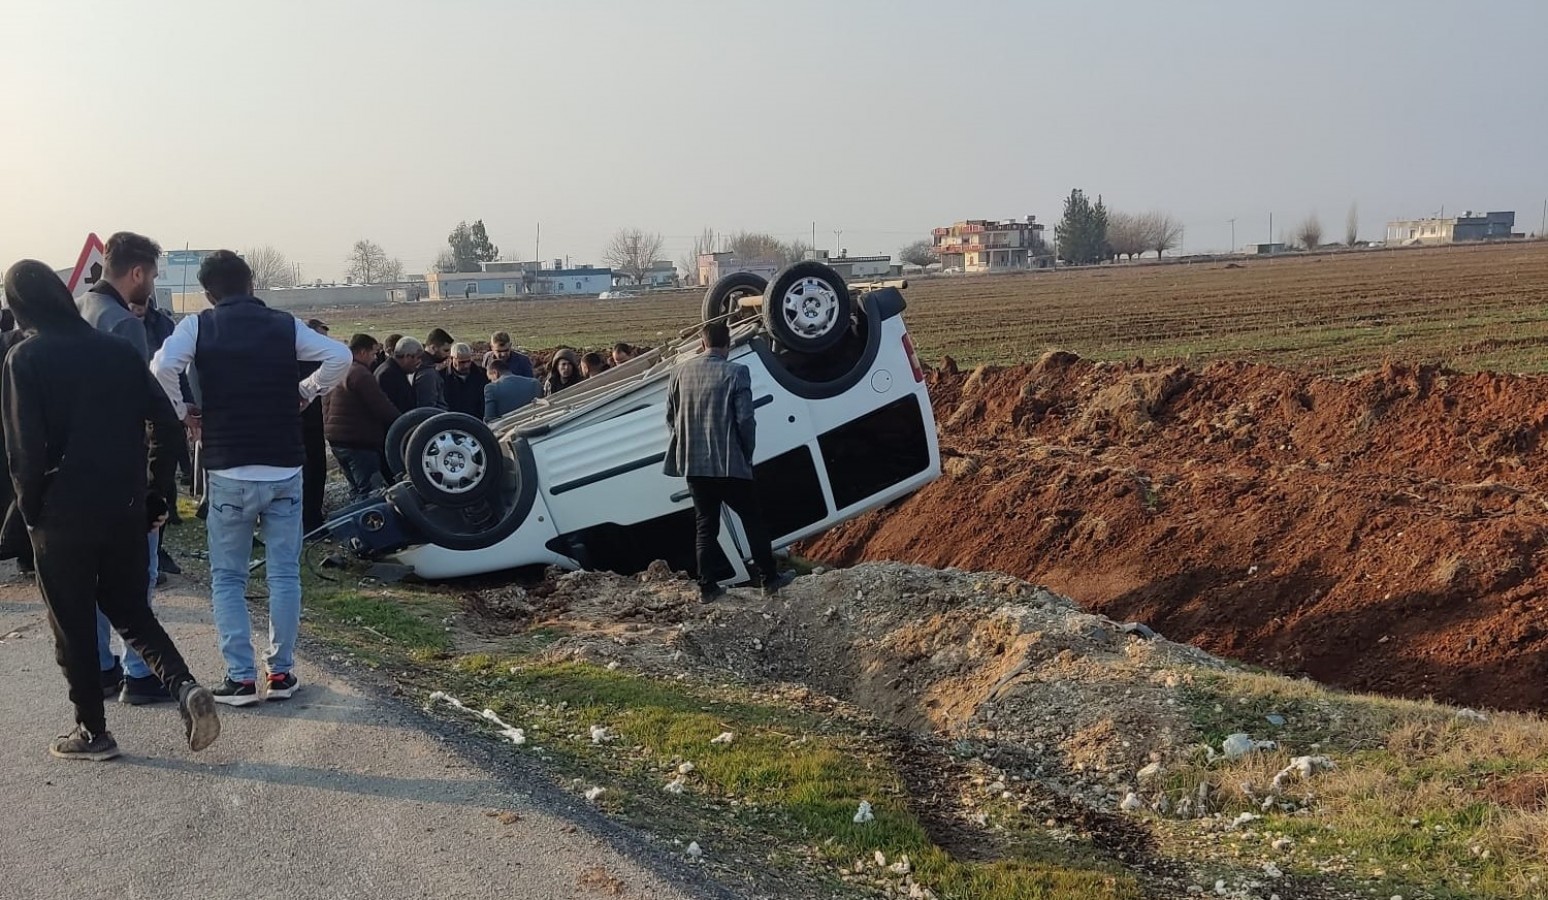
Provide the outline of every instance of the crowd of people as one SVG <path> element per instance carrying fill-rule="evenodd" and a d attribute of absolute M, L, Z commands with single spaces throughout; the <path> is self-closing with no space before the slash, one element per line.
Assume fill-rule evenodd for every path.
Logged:
<path fill-rule="evenodd" d="M 425 337 L 353 335 L 347 344 L 331 338 L 327 323 L 272 309 L 254 295 L 253 272 L 239 254 L 223 249 L 204 258 L 197 277 L 210 307 L 174 322 L 154 304 L 160 247 L 148 237 L 120 231 L 105 243 L 103 276 L 78 300 L 46 263 L 24 259 L 5 272 L 0 331 L 0 429 L 7 471 L 0 476 L 0 557 L 37 576 L 77 723 L 49 747 L 54 757 L 105 761 L 120 754 L 106 723 L 105 700 L 131 704 L 176 703 L 189 748 L 202 751 L 221 734 L 217 705 L 239 707 L 291 698 L 300 689 L 294 657 L 301 614 L 302 541 L 323 525 L 329 447 L 356 498 L 384 487 L 384 443 L 394 421 L 424 407 L 494 420 L 630 360 L 638 351 L 619 343 L 610 355 L 556 351 L 541 376 L 505 331 L 494 333 L 483 356 L 439 327 Z M 663 470 L 687 481 L 695 505 L 701 590 L 708 599 L 720 591 L 709 571 L 724 504 L 742 516 L 753 546 L 755 578 L 770 592 L 789 581 L 777 571 L 750 479 L 755 426 L 747 369 L 728 360 L 729 335 L 723 323 L 709 323 L 703 336 L 704 355 L 673 373 L 666 421 L 673 438 Z M 175 513 L 179 467 L 202 476 L 213 614 L 225 675 L 210 688 L 199 683 L 157 619 L 151 602 L 162 574 L 176 565 L 160 545 L 161 531 Z M 255 537 L 262 538 L 268 590 L 268 640 L 261 664 L 255 651 L 246 595 Z"/>

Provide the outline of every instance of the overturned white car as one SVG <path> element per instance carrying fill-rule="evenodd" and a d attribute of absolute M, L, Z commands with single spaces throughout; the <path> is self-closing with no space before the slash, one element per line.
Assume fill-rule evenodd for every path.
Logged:
<path fill-rule="evenodd" d="M 533 404 L 489 425 L 462 414 L 417 409 L 394 424 L 387 441 L 388 464 L 402 477 L 380 496 L 343 509 L 328 523 L 328 533 L 368 559 L 390 557 L 430 579 L 473 575 L 535 564 L 634 572 L 661 558 L 678 570 L 694 570 L 694 514 L 685 481 L 661 472 L 667 446 L 666 391 L 673 367 L 701 352 L 696 333 Z M 705 319 L 726 318 L 732 325 L 731 359 L 749 368 L 758 428 L 754 476 L 774 546 L 784 547 L 911 493 L 940 476 L 940 460 L 932 410 L 919 363 L 903 323 L 904 297 L 895 286 L 851 291 L 831 268 L 810 260 L 789 266 L 768 282 L 750 273 L 729 274 L 705 294 Z M 746 581 L 749 549 L 740 523 L 728 508 L 721 534 L 724 585 Z"/>

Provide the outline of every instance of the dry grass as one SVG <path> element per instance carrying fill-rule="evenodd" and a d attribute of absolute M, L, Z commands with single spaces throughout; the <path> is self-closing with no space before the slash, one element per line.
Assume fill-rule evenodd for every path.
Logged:
<path fill-rule="evenodd" d="M 1046 348 L 1063 347 L 1093 358 L 1198 361 L 1217 358 L 1244 358 L 1317 371 L 1344 373 L 1377 365 L 1385 358 L 1446 362 L 1461 369 L 1548 372 L 1548 241 L 1494 245 L 1364 252 L 1254 260 L 1229 269 L 1225 263 L 1129 265 L 981 277 L 941 277 L 919 280 L 908 290 L 910 330 L 922 355 L 932 361 L 949 354 L 962 363 L 1013 363 L 1033 359 Z M 444 326 L 460 338 L 480 340 L 499 328 L 511 331 L 519 343 L 533 349 L 564 345 L 600 349 L 620 340 L 654 346 L 697 320 L 701 292 L 683 291 L 625 300 L 460 301 L 321 311 L 339 333 L 362 329 L 382 336 L 394 330 L 421 336 L 432 326 Z"/>

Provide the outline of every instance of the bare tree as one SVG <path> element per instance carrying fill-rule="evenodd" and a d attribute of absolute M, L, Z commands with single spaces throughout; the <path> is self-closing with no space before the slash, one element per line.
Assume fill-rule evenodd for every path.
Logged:
<path fill-rule="evenodd" d="M 734 234 L 725 239 L 723 246 L 739 259 L 744 261 L 759 260 L 779 261 L 785 259 L 785 247 L 776 237 L 765 233 L 741 231 Z"/>
<path fill-rule="evenodd" d="M 402 273 L 402 264 L 398 259 L 388 257 L 381 246 L 370 240 L 363 239 L 355 242 L 347 260 L 349 267 L 345 278 L 352 283 L 361 284 L 375 284 L 399 280 Z"/>
<path fill-rule="evenodd" d="M 1345 244 L 1349 247 L 1354 247 L 1358 241 L 1358 212 L 1357 203 L 1352 203 L 1346 216 L 1346 221 Z"/>
<path fill-rule="evenodd" d="M 636 227 L 618 230 L 604 254 L 604 259 L 616 270 L 627 276 L 636 284 L 641 284 L 654 263 L 661 253 L 664 241 L 660 234 L 644 232 Z"/>
<path fill-rule="evenodd" d="M 1165 252 L 1179 246 L 1183 233 L 1183 226 L 1171 216 L 1165 213 L 1154 211 L 1140 217 L 1141 227 L 1144 237 L 1144 247 L 1147 251 L 1154 250 L 1159 260 Z"/>
<path fill-rule="evenodd" d="M 706 227 L 701 232 L 694 240 L 692 247 L 679 261 L 680 267 L 685 271 L 684 281 L 685 285 L 694 285 L 698 283 L 699 269 L 699 256 L 720 252 L 722 239 L 713 229 Z"/>
<path fill-rule="evenodd" d="M 259 290 L 294 287 L 297 280 L 297 270 L 287 259 L 284 254 L 271 245 L 264 245 L 246 251 L 243 256 L 253 273 L 254 289 Z"/>
<path fill-rule="evenodd" d="M 1295 229 L 1295 239 L 1305 250 L 1315 250 L 1321 245 L 1323 234 L 1323 228 L 1317 216 L 1314 212 Z"/>
<path fill-rule="evenodd" d="M 457 271 L 458 262 L 455 254 L 449 247 L 441 250 L 438 254 L 434 263 L 434 270 L 439 273 L 452 273 Z"/>
<path fill-rule="evenodd" d="M 1148 248 L 1148 235 L 1145 229 L 1144 217 L 1134 214 L 1114 211 L 1108 214 L 1107 231 L 1107 243 L 1110 253 L 1114 256 L 1122 256 L 1130 260 L 1138 255 L 1142 255 Z"/>
<path fill-rule="evenodd" d="M 785 264 L 795 263 L 807 258 L 808 254 L 817 249 L 804 240 L 797 239 L 786 243 L 781 243 L 779 257 Z"/>
<path fill-rule="evenodd" d="M 927 239 L 921 239 L 899 249 L 899 260 L 906 264 L 919 266 L 923 268 L 940 262 L 940 256 L 932 241 Z"/>

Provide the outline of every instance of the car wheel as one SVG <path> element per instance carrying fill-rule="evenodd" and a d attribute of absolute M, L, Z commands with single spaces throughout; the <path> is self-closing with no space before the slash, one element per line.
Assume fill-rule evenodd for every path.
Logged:
<path fill-rule="evenodd" d="M 404 461 L 406 444 L 418 426 L 444 411 L 433 408 L 415 408 L 399 416 L 388 429 L 384 447 L 385 461 L 390 472 L 396 477 L 401 477 L 405 471 Z"/>
<path fill-rule="evenodd" d="M 504 459 L 499 444 L 492 431 L 480 419 L 461 413 L 443 412 L 431 417 L 416 428 L 404 448 L 404 462 L 410 482 L 429 504 L 442 507 L 458 508 L 471 506 L 488 497 L 500 484 Z"/>
<path fill-rule="evenodd" d="M 791 264 L 777 274 L 764 293 L 763 314 L 766 326 L 777 343 L 802 353 L 817 354 L 829 349 L 842 340 L 851 323 L 853 304 L 847 287 L 837 272 L 822 263 L 810 260 Z"/>
<path fill-rule="evenodd" d="M 739 306 L 743 298 L 762 294 L 767 286 L 767 280 L 757 274 L 749 272 L 735 272 L 721 277 L 706 293 L 703 301 L 702 318 L 705 322 L 728 316 L 728 321 L 735 321 L 748 313 Z"/>

